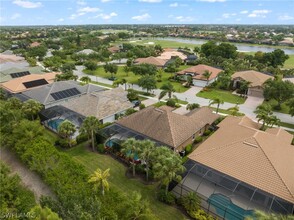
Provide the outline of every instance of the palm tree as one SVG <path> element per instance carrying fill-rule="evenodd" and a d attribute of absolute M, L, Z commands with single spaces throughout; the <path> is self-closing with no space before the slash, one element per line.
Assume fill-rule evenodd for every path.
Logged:
<path fill-rule="evenodd" d="M 182 161 L 179 155 L 172 151 L 166 147 L 158 147 L 155 152 L 153 158 L 154 163 L 152 167 L 154 169 L 152 169 L 154 173 L 154 177 L 160 179 L 161 184 L 166 186 L 165 192 L 167 193 L 168 191 L 168 186 L 171 181 L 174 180 L 178 182 L 181 180 L 181 175 L 179 175 L 185 171 L 185 167 L 182 165 Z"/>
<path fill-rule="evenodd" d="M 79 132 L 88 134 L 89 137 L 91 137 L 92 148 L 93 152 L 95 148 L 95 140 L 94 136 L 95 132 L 99 129 L 100 124 L 99 120 L 95 117 L 93 116 L 89 116 L 84 120 Z"/>
<path fill-rule="evenodd" d="M 122 153 L 124 153 L 129 159 L 130 157 L 131 162 L 130 163 L 133 170 L 133 176 L 135 176 L 135 169 L 136 165 L 134 157 L 137 155 L 138 157 L 139 149 L 138 145 L 139 145 L 138 141 L 133 138 L 128 138 L 122 145 Z"/>
<path fill-rule="evenodd" d="M 215 98 L 211 100 L 210 99 L 209 106 L 216 104 L 217 104 L 216 114 L 217 113 L 218 113 L 219 108 L 221 104 L 224 104 L 224 101 L 222 99 L 218 98 Z"/>
<path fill-rule="evenodd" d="M 247 94 L 249 86 L 249 85 L 252 83 L 248 81 L 244 81 L 244 80 L 240 82 L 240 86 L 239 91 L 240 89 L 241 95 L 242 93 L 244 97 L 246 94 Z"/>
<path fill-rule="evenodd" d="M 257 120 L 258 118 L 258 122 L 262 121 L 262 125 L 261 130 L 264 130 L 267 123 L 268 124 L 271 120 L 271 118 L 273 114 L 272 110 L 270 105 L 266 104 L 262 104 L 258 106 L 254 112 L 256 115 Z"/>
<path fill-rule="evenodd" d="M 230 112 L 231 115 L 236 116 L 237 116 L 239 112 L 239 108 L 237 104 L 236 106 L 226 109 Z"/>
<path fill-rule="evenodd" d="M 110 169 L 109 168 L 104 171 L 98 168 L 90 177 L 88 181 L 88 183 L 92 183 L 94 184 L 94 188 L 96 189 L 100 187 L 101 187 L 101 192 L 104 197 L 105 191 L 105 190 L 109 190 L 109 184 L 107 180 L 107 179 L 110 175 L 109 173 Z"/>
<path fill-rule="evenodd" d="M 81 81 L 86 84 L 90 83 L 91 82 L 91 78 L 87 76 L 84 76 L 80 78 L 80 82 Z"/>
<path fill-rule="evenodd" d="M 25 101 L 22 107 L 23 112 L 28 116 L 31 116 L 31 119 L 34 120 L 36 115 L 40 112 L 43 107 L 42 104 L 37 101 L 33 100 L 34 99 L 30 99 L 26 101 Z"/>
<path fill-rule="evenodd" d="M 139 144 L 139 156 L 142 162 L 143 163 L 145 164 L 146 178 L 147 182 L 149 178 L 149 175 L 150 165 L 152 155 L 155 149 L 155 143 L 147 139 L 146 140 L 140 141 Z"/>
<path fill-rule="evenodd" d="M 281 120 L 275 116 L 273 114 L 270 118 L 269 116 L 268 123 L 268 124 L 271 128 L 272 127 L 275 125 L 280 126 L 280 124 Z"/>
<path fill-rule="evenodd" d="M 185 209 L 190 211 L 194 211 L 198 210 L 201 202 L 200 198 L 199 198 L 195 192 L 189 192 L 188 194 L 180 198 L 180 202 Z"/>
<path fill-rule="evenodd" d="M 174 87 L 169 81 L 168 83 L 163 85 L 160 89 L 164 90 L 161 92 L 159 96 L 159 100 L 163 98 L 164 96 L 168 94 L 169 99 L 171 99 L 173 91 L 174 93 L 175 91 Z"/>
<path fill-rule="evenodd" d="M 192 110 L 200 107 L 201 106 L 197 103 L 189 103 L 191 104 L 187 104 L 186 109 L 187 110 L 193 111 Z"/>
<path fill-rule="evenodd" d="M 203 74 L 203 77 L 206 79 L 207 83 L 206 85 L 208 85 L 210 76 L 212 75 L 212 72 L 210 72 L 207 70 L 205 70 Z"/>
<path fill-rule="evenodd" d="M 67 120 L 65 120 L 59 125 L 58 129 L 58 133 L 62 136 L 68 140 L 69 147 L 71 147 L 71 136 L 75 133 L 76 129 L 74 124 L 71 122 Z"/>

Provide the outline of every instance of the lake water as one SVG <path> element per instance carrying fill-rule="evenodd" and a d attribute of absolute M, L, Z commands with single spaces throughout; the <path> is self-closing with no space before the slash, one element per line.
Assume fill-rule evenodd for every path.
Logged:
<path fill-rule="evenodd" d="M 239 51 L 246 52 L 255 52 L 259 51 L 266 52 L 271 52 L 278 48 L 276 48 L 267 46 L 261 46 L 251 45 L 253 46 L 241 44 L 235 43 L 231 43 L 233 44 L 237 47 Z M 192 39 L 174 38 L 168 37 L 166 38 L 148 38 L 150 41 L 155 40 L 160 40 L 173 41 L 183 43 L 195 44 L 196 45 L 203 44 L 207 42 L 207 40 L 197 39 Z M 294 54 L 294 48 L 292 49 L 282 49 L 285 53 L 290 55 Z"/>

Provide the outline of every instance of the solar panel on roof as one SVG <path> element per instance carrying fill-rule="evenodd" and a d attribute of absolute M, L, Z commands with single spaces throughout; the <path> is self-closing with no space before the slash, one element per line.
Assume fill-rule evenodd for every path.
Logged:
<path fill-rule="evenodd" d="M 51 93 L 51 95 L 54 99 L 55 100 L 59 100 L 63 99 L 77 95 L 81 94 L 79 90 L 76 88 L 70 88 L 72 89 L 68 89 L 53 93 Z"/>
<path fill-rule="evenodd" d="M 27 82 L 23 82 L 23 85 L 27 88 L 32 88 L 34 87 L 48 84 L 48 82 L 44 79 L 38 79 L 40 80 L 35 80 Z"/>
<path fill-rule="evenodd" d="M 30 72 L 28 71 L 22 71 L 24 72 L 20 72 L 12 73 L 10 74 L 12 78 L 18 78 L 26 75 L 30 75 Z"/>

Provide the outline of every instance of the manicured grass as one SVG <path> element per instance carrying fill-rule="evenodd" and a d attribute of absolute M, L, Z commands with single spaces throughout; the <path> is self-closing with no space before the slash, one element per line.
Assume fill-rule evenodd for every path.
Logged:
<path fill-rule="evenodd" d="M 294 55 L 289 55 L 289 59 L 287 60 L 286 61 L 283 68 L 287 68 L 286 69 L 290 68 L 294 68 Z"/>
<path fill-rule="evenodd" d="M 289 128 L 294 129 L 294 124 L 284 122 L 280 122 L 280 126 Z"/>
<path fill-rule="evenodd" d="M 46 128 L 44 132 L 44 135 L 50 143 L 54 145 L 57 140 L 61 138 L 55 133 L 51 131 Z"/>
<path fill-rule="evenodd" d="M 103 83 L 92 81 L 90 82 L 93 84 L 95 84 L 103 86 L 110 88 L 115 88 L 115 86 Z"/>
<path fill-rule="evenodd" d="M 160 219 L 185 219 L 184 215 L 180 211 L 175 208 L 171 206 L 166 205 L 162 203 L 157 200 L 156 195 L 157 184 L 149 185 L 145 185 L 139 181 L 135 179 L 131 179 L 126 177 L 125 173 L 127 168 L 121 163 L 109 156 L 90 152 L 85 149 L 84 146 L 80 145 L 69 150 L 65 152 L 72 157 L 78 162 L 85 166 L 89 174 L 94 172 L 98 168 L 104 170 L 110 167 L 110 175 L 109 180 L 110 186 L 119 190 L 124 193 L 128 194 L 134 191 L 137 191 L 141 193 L 143 198 L 147 199 L 149 201 L 152 212 Z"/>
<path fill-rule="evenodd" d="M 208 99 L 213 99 L 218 98 L 224 101 L 225 102 L 236 104 L 242 104 L 245 102 L 245 98 L 243 98 L 239 96 L 233 94 L 229 91 L 222 90 L 209 88 L 207 91 L 203 91 L 203 90 L 196 94 L 197 97 L 200 97 Z"/>
<path fill-rule="evenodd" d="M 162 106 L 166 105 L 166 102 L 161 101 L 159 102 L 158 102 L 152 105 L 158 108 Z"/>
<path fill-rule="evenodd" d="M 282 113 L 289 114 L 289 106 L 284 103 L 281 105 L 281 110 L 277 110 L 276 111 L 275 106 L 277 106 L 278 102 L 276 100 L 272 99 L 272 100 L 262 102 L 268 104 L 272 106 L 272 109 L 273 111 Z"/>
<path fill-rule="evenodd" d="M 219 107 L 218 112 L 221 113 L 231 115 L 232 112 L 228 110 L 224 109 L 220 109 Z M 236 116 L 243 116 L 246 114 L 238 112 Z M 215 111 L 216 111 L 216 108 L 214 107 L 210 107 Z"/>
<path fill-rule="evenodd" d="M 137 84 L 139 79 L 142 76 L 136 75 L 132 72 L 129 72 L 127 75 L 124 71 L 122 66 L 120 66 L 119 65 L 117 74 L 115 74 L 115 77 L 118 79 L 122 79 L 122 78 L 126 79 L 129 84 Z M 99 66 L 95 71 L 85 70 L 84 71 L 86 74 L 95 75 L 105 78 L 107 78 L 111 77 L 111 74 L 105 72 L 103 67 L 101 66 Z M 162 85 L 167 83 L 168 82 L 169 82 L 168 78 L 174 75 L 174 74 L 164 72 L 162 75 L 162 79 L 161 77 L 162 82 L 157 82 L 157 88 L 160 88 Z M 188 88 L 186 88 L 183 86 L 178 82 L 171 82 L 171 83 L 174 87 L 176 91 L 177 92 L 181 93 L 187 91 Z M 189 66 L 184 66 L 180 68 L 185 68 Z"/>

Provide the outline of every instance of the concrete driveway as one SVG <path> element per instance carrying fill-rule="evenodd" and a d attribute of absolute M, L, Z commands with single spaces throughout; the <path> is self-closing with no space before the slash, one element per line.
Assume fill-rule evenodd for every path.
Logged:
<path fill-rule="evenodd" d="M 244 104 L 242 104 L 246 107 L 249 107 L 255 110 L 257 106 L 263 103 L 264 99 L 265 98 L 258 97 L 248 96 Z"/>

